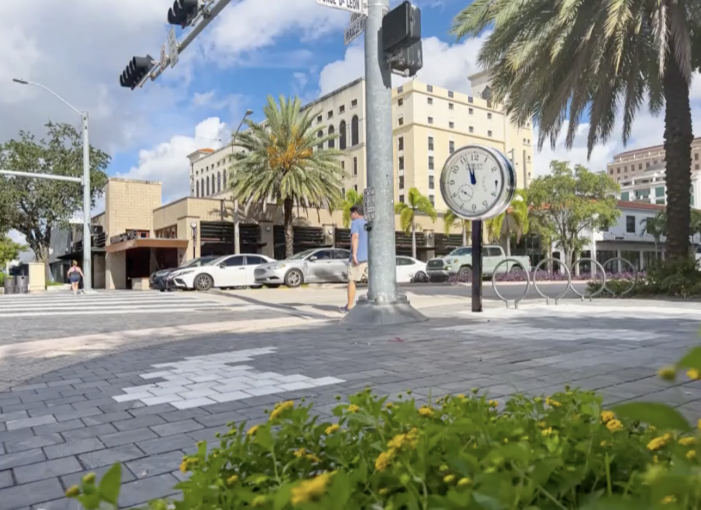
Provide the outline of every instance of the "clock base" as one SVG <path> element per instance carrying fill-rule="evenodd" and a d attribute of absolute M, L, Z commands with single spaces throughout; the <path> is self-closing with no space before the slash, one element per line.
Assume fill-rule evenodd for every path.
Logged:
<path fill-rule="evenodd" d="M 396 302 L 387 303 L 385 302 L 369 301 L 366 296 L 360 297 L 356 305 L 341 319 L 340 324 L 344 326 L 348 326 L 352 328 L 360 328 L 393 325 L 407 324 L 427 321 L 428 318 L 411 306 L 405 295 L 398 295 Z"/>

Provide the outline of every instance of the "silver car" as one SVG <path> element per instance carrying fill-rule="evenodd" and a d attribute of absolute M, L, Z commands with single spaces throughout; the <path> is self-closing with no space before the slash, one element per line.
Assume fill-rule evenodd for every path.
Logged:
<path fill-rule="evenodd" d="M 319 249 L 312 249 L 301 252 L 288 259 L 257 266 L 254 272 L 255 282 L 259 284 L 264 284 L 270 286 L 278 286 L 282 284 L 292 288 L 298 287 L 304 283 L 322 283 L 343 282 L 347 281 L 346 276 L 350 255 L 349 250 L 334 248 L 323 248 Z"/>

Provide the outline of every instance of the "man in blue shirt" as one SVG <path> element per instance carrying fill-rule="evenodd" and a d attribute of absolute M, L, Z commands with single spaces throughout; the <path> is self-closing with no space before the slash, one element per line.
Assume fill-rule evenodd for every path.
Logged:
<path fill-rule="evenodd" d="M 348 272 L 348 304 L 340 309 L 343 313 L 347 312 L 355 305 L 356 283 L 361 281 L 364 275 L 367 271 L 368 263 L 368 234 L 365 228 L 366 222 L 362 215 L 362 211 L 359 206 L 352 206 L 350 209 L 350 215 L 352 220 L 351 227 L 351 251 Z"/>

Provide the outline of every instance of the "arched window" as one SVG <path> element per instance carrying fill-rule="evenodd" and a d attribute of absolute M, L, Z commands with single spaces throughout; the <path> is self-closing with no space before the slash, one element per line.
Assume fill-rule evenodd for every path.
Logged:
<path fill-rule="evenodd" d="M 321 139 L 323 136 L 323 131 L 319 130 L 317 133 L 317 138 Z M 323 143 L 319 143 L 317 146 L 318 151 L 323 149 Z"/>
<path fill-rule="evenodd" d="M 352 117 L 351 126 L 351 146 L 355 146 L 359 144 L 359 120 L 357 115 Z"/>
<path fill-rule="evenodd" d="M 217 177 L 217 185 L 218 193 L 221 193 L 222 187 L 222 185 L 221 172 L 218 172 Z"/>
<path fill-rule="evenodd" d="M 199 179 L 196 183 L 196 197 L 200 198 L 200 184 Z"/>
<path fill-rule="evenodd" d="M 334 139 L 330 139 L 328 142 L 328 148 L 330 149 L 334 149 L 335 147 L 335 141 Z M 331 136 L 335 134 L 335 131 L 333 126 L 330 126 L 328 129 L 328 135 Z"/>
<path fill-rule="evenodd" d="M 201 180 L 201 195 L 199 196 L 204 197 L 205 195 L 205 182 L 203 177 Z"/>
<path fill-rule="evenodd" d="M 226 190 L 227 182 L 227 170 L 224 170 L 222 178 L 222 185 L 224 189 L 225 190 Z"/>
<path fill-rule="evenodd" d="M 339 146 L 340 150 L 344 150 L 346 149 L 347 131 L 347 126 L 345 121 L 341 121 L 339 128 Z"/>
<path fill-rule="evenodd" d="M 208 175 L 206 178 L 206 196 L 209 196 L 210 194 L 210 179 Z"/>

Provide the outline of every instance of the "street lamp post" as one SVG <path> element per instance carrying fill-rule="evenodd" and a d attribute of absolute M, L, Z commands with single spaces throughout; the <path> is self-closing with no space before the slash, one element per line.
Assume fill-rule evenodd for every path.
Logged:
<path fill-rule="evenodd" d="M 84 217 L 83 224 L 83 272 L 84 276 L 83 285 L 83 290 L 89 292 L 92 288 L 91 234 L 90 221 L 91 198 L 89 140 L 88 113 L 79 110 L 72 105 L 52 90 L 45 86 L 40 84 L 20 79 L 12 79 L 17 84 L 36 86 L 47 91 L 80 115 L 82 122 L 83 156 L 83 175 L 82 179 L 83 191 L 83 213 Z"/>
<path fill-rule="evenodd" d="M 192 246 L 193 254 L 193 261 L 196 257 L 196 251 L 197 231 L 197 224 L 196 222 L 192 222 L 190 226 L 191 226 L 192 239 L 193 247 Z"/>
<path fill-rule="evenodd" d="M 237 197 L 234 197 L 234 210 L 233 214 L 234 232 L 234 253 L 239 255 L 240 251 L 240 236 L 238 212 L 239 205 Z M 232 136 L 232 159 L 234 155 L 234 145 L 238 134 L 241 128 L 247 117 L 251 115 L 254 112 L 250 109 L 248 109 L 243 117 L 236 130 Z"/>

